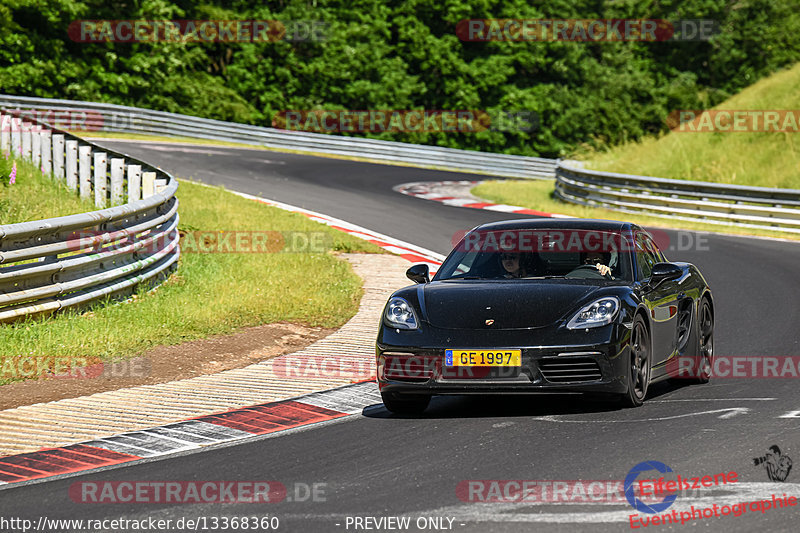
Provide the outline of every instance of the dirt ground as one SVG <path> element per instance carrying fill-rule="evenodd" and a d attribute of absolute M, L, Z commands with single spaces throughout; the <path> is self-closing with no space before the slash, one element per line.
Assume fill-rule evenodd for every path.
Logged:
<path fill-rule="evenodd" d="M 171 346 L 156 347 L 134 359 L 105 365 L 95 365 L 87 369 L 69 369 L 62 377 L 16 382 L 0 387 L 0 410 L 136 386 L 162 383 L 204 375 L 245 366 L 299 350 L 332 333 L 335 329 L 317 328 L 287 323 L 275 323 L 245 329 L 233 335 L 218 336 Z"/>

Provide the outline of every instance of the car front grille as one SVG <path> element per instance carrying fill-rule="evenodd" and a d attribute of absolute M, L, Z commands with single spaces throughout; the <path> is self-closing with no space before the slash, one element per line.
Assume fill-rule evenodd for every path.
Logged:
<path fill-rule="evenodd" d="M 591 357 L 546 357 L 539 360 L 539 368 L 543 376 L 548 382 L 559 383 L 592 382 L 602 379 L 600 368 L 596 360 Z"/>

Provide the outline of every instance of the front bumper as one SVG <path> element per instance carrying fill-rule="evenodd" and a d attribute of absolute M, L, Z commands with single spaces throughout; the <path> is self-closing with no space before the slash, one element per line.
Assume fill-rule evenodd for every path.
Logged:
<path fill-rule="evenodd" d="M 614 324 L 606 327 L 587 330 L 554 332 L 521 330 L 491 331 L 455 331 L 451 330 L 399 331 L 383 327 L 376 346 L 378 384 L 382 392 L 400 392 L 412 394 L 557 393 L 569 392 L 596 393 L 623 393 L 627 391 L 630 354 L 630 331 L 623 325 Z M 521 349 L 521 367 L 448 367 L 444 365 L 444 351 L 450 348 L 491 349 Z M 417 340 L 413 345 L 408 340 Z"/>

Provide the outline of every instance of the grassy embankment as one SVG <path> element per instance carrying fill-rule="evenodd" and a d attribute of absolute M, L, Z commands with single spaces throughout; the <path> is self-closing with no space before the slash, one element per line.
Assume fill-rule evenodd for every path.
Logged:
<path fill-rule="evenodd" d="M 66 312 L 50 319 L 31 319 L 13 324 L 0 325 L 0 359 L 33 357 L 48 360 L 81 356 L 95 362 L 134 356 L 156 345 L 175 344 L 216 334 L 226 334 L 243 327 L 281 321 L 328 327 L 340 326 L 356 312 L 362 292 L 360 278 L 352 272 L 347 262 L 336 257 L 331 251 L 380 252 L 379 247 L 309 220 L 305 217 L 242 198 L 222 189 L 181 181 L 178 193 L 181 217 L 180 228 L 189 231 L 274 231 L 321 232 L 327 250 L 305 253 L 189 253 L 188 249 L 182 254 L 178 271 L 155 291 L 140 290 L 131 301 L 118 305 L 97 305 L 89 312 Z M 25 166 L 18 164 L 21 170 L 15 185 L 0 188 L 0 205 L 14 206 L 0 211 L 0 224 L 73 213 L 91 209 L 47 178 L 22 172 Z M 0 384 L 15 380 L 13 373 L 0 374 Z"/>
<path fill-rule="evenodd" d="M 67 215 L 95 209 L 92 202 L 82 200 L 64 185 L 55 182 L 30 163 L 16 159 L 17 173 L 14 185 L 9 184 L 9 177 L 15 160 L 11 158 L 6 159 L 6 154 L 0 154 L 0 224 L 9 224 L 33 220 Z"/>
<path fill-rule="evenodd" d="M 659 137 L 615 147 L 605 152 L 583 152 L 573 157 L 585 160 L 588 167 L 599 170 L 631 174 L 744 185 L 800 189 L 800 138 L 797 133 L 723 132 L 671 132 Z M 698 223 L 591 208 L 565 203 L 552 198 L 554 183 L 549 181 L 492 181 L 472 189 L 475 195 L 497 202 L 525 206 L 533 209 L 591 218 L 626 219 L 646 225 L 674 227 L 795 238 L 789 234 Z M 777 73 L 754 84 L 715 108 L 734 110 L 800 110 L 800 63 L 792 68 Z"/>

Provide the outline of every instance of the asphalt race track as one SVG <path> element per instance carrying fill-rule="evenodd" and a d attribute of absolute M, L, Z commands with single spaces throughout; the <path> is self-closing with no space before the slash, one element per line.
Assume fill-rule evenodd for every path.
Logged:
<path fill-rule="evenodd" d="M 716 379 L 706 385 L 683 386 L 663 383 L 653 386 L 643 408 L 622 410 L 612 405 L 562 396 L 436 397 L 423 417 L 396 418 L 378 404 L 366 408 L 361 415 L 299 431 L 93 473 L 0 490 L 0 517 L 90 519 L 139 518 L 172 519 L 206 517 L 277 516 L 280 520 L 278 531 L 406 531 L 439 530 L 479 532 L 534 531 L 630 531 L 629 515 L 634 511 L 626 501 L 601 501 L 504 503 L 472 501 L 462 489 L 469 480 L 622 481 L 634 465 L 647 460 L 660 461 L 687 478 L 737 471 L 739 481 L 701 494 L 682 495 L 669 511 L 701 507 L 800 495 L 800 470 L 792 471 L 785 483 L 769 482 L 765 469 L 752 463 L 774 444 L 795 461 L 800 460 L 800 399 L 796 378 L 776 379 Z M 487 221 L 511 218 L 501 213 L 452 207 L 395 193 L 392 186 L 413 181 L 480 179 L 471 175 L 260 151 L 103 141 L 99 142 L 158 165 L 176 175 L 318 211 L 444 254 L 449 251 L 453 235 Z M 800 356 L 799 243 L 669 231 L 668 258 L 697 264 L 714 290 L 716 309 L 715 354 L 731 356 Z M 286 501 L 268 504 L 81 504 L 72 502 L 67 490 L 78 481 L 205 481 L 273 480 L 283 483 L 290 492 Z M 799 506 L 697 520 L 695 525 L 710 531 L 796 531 Z M 411 516 L 408 529 L 390 521 L 377 524 L 372 518 Z M 692 527 L 687 524 L 650 525 L 646 531 L 677 530 Z M 309 497 L 306 488 L 318 484 L 317 497 Z M 481 489 L 474 492 L 472 500 L 492 494 Z"/>

